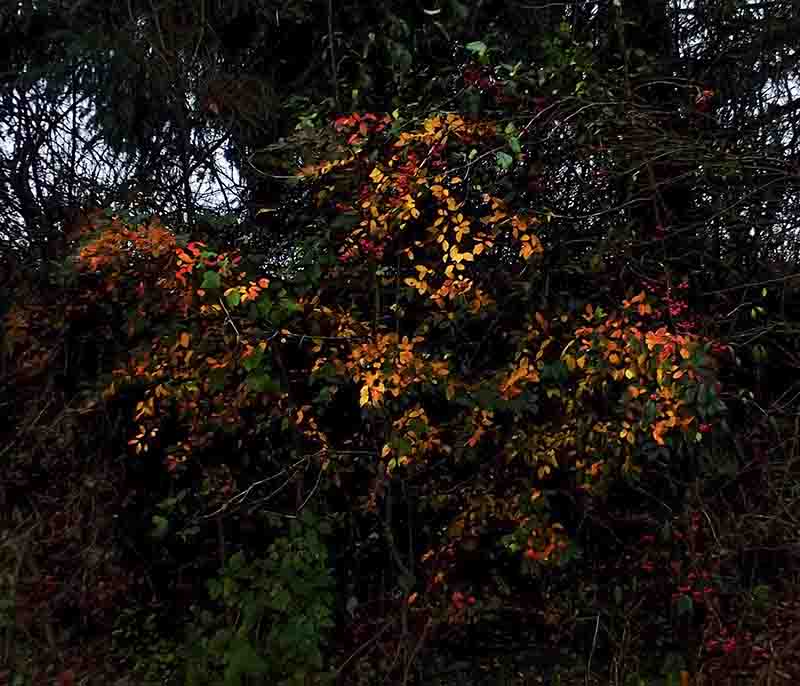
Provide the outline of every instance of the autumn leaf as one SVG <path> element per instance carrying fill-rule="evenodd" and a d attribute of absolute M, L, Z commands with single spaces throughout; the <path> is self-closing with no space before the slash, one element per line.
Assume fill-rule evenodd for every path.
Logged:
<path fill-rule="evenodd" d="M 541 254 L 543 250 L 541 243 L 535 235 L 526 234 L 521 237 L 522 245 L 520 252 L 520 256 L 526 260 L 536 254 Z"/>

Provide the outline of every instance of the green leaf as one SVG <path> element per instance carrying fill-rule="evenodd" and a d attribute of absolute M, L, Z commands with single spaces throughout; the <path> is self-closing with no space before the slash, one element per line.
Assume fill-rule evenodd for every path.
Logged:
<path fill-rule="evenodd" d="M 241 301 L 241 294 L 237 289 L 228 293 L 226 300 L 228 304 L 231 308 L 235 307 L 239 305 Z"/>
<path fill-rule="evenodd" d="M 211 271 L 206 271 L 201 286 L 202 289 L 216 289 L 220 288 L 221 284 L 220 276 L 217 272 Z"/>
<path fill-rule="evenodd" d="M 502 152 L 498 152 L 496 155 L 496 160 L 498 167 L 504 170 L 508 170 L 512 165 L 514 160 L 511 156 L 506 153 Z"/>
<path fill-rule="evenodd" d="M 693 610 L 693 602 L 690 596 L 686 595 L 682 595 L 678 600 L 676 605 L 678 617 L 686 614 L 691 614 Z"/>
<path fill-rule="evenodd" d="M 210 390 L 214 392 L 218 392 L 225 388 L 227 381 L 226 369 L 212 369 L 208 371 L 207 378 Z"/>
<path fill-rule="evenodd" d="M 488 48 L 484 42 L 480 41 L 475 41 L 469 43 L 465 46 L 467 50 L 481 57 L 487 52 Z"/>
<path fill-rule="evenodd" d="M 246 639 L 236 639 L 232 644 L 227 655 L 228 666 L 226 670 L 225 679 L 226 684 L 240 684 L 242 675 L 254 675 L 266 673 L 269 666 Z"/>
<path fill-rule="evenodd" d="M 387 45 L 393 71 L 397 74 L 401 75 L 409 70 L 413 63 L 413 57 L 411 53 L 405 45 L 397 41 L 386 39 L 386 45 Z"/>
<path fill-rule="evenodd" d="M 295 312 L 299 310 L 297 303 L 293 299 L 285 298 L 280 301 L 280 305 L 287 313 L 291 313 Z"/>
<path fill-rule="evenodd" d="M 158 539 L 162 539 L 167 535 L 169 528 L 169 522 L 167 518 L 155 514 L 152 518 L 153 527 L 151 531 L 151 537 Z"/>
<path fill-rule="evenodd" d="M 344 229 L 348 229 L 358 224 L 360 220 L 360 215 L 353 212 L 345 212 L 335 217 L 331 223 L 331 228 Z"/>
<path fill-rule="evenodd" d="M 393 441 L 398 453 L 401 457 L 409 454 L 412 447 L 410 443 L 406 440 L 400 437 L 398 437 Z"/>
<path fill-rule="evenodd" d="M 247 377 L 246 382 L 249 388 L 254 392 L 280 392 L 280 387 L 267 374 L 261 373 L 256 374 L 251 374 Z"/>
<path fill-rule="evenodd" d="M 273 304 L 270 298 L 262 294 L 259 298 L 256 303 L 256 307 L 258 315 L 264 318 L 269 318 L 269 317 Z"/>
<path fill-rule="evenodd" d="M 519 154 L 521 151 L 521 146 L 518 138 L 515 136 L 509 139 L 509 146 L 515 154 Z"/>
<path fill-rule="evenodd" d="M 264 353 L 260 348 L 256 348 L 256 349 L 250 356 L 246 358 L 242 361 L 242 365 L 247 371 L 251 371 L 256 368 L 261 364 L 264 354 Z"/>

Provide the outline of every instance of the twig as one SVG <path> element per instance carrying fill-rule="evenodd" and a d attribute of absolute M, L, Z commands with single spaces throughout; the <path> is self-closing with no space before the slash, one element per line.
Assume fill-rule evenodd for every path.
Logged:
<path fill-rule="evenodd" d="M 331 66 L 331 74 L 334 85 L 334 93 L 335 103 L 337 110 L 341 108 L 340 99 L 338 79 L 338 71 L 335 53 L 334 42 L 333 17 L 333 0 L 328 0 L 328 23 L 329 43 Z"/>
<path fill-rule="evenodd" d="M 596 647 L 600 623 L 600 615 L 598 614 L 596 618 L 595 630 L 594 633 L 593 640 L 587 664 L 587 668 L 585 678 L 585 682 L 586 686 L 590 685 L 588 684 L 591 677 L 591 666 L 593 657 Z"/>
<path fill-rule="evenodd" d="M 201 0 L 200 7 L 200 29 L 191 60 L 190 65 L 194 65 L 198 55 L 200 47 L 204 37 L 206 24 L 205 0 Z"/>
<path fill-rule="evenodd" d="M 777 278 L 754 282 L 712 291 L 708 291 L 698 295 L 703 296 L 712 295 L 730 292 L 743 289 L 777 283 L 785 282 L 795 278 L 800 278 L 800 273 L 796 273 Z"/>
<path fill-rule="evenodd" d="M 367 648 L 376 642 L 386 631 L 392 624 L 391 620 L 388 620 L 384 625 L 379 632 L 356 649 L 344 662 L 337 670 L 333 678 L 337 678 L 351 661 Z"/>
<path fill-rule="evenodd" d="M 426 639 L 428 631 L 432 623 L 430 619 L 429 619 L 426 624 L 421 635 L 414 648 L 406 664 L 403 679 L 403 686 L 406 686 L 411 668 Z"/>
<path fill-rule="evenodd" d="M 199 519 L 208 519 L 224 512 L 233 506 L 241 504 L 253 490 L 264 484 L 274 480 L 286 474 L 300 465 L 307 461 L 310 458 L 307 456 L 298 461 L 277 473 L 253 483 L 248 487 L 234 496 L 213 512 L 203 516 Z M 280 488 L 284 488 L 289 479 Z"/>
<path fill-rule="evenodd" d="M 504 143 L 478 156 L 464 165 L 453 168 L 444 175 L 449 176 L 465 169 L 470 169 L 479 162 L 488 157 L 506 148 L 506 144 Z M 550 110 L 562 104 L 565 101 L 557 101 L 543 109 L 531 118 L 527 124 L 520 130 L 519 138 L 523 137 L 531 126 L 544 114 Z"/>
<path fill-rule="evenodd" d="M 315 484 L 309 493 L 297 509 L 297 513 L 301 512 L 313 496 L 317 490 L 320 484 L 323 471 L 320 467 L 317 479 Z"/>
<path fill-rule="evenodd" d="M 237 342 L 241 341 L 241 335 L 232 318 L 227 308 L 224 303 L 223 299 L 219 296 L 219 302 L 223 309 L 226 315 L 227 322 L 231 325 L 235 332 L 237 337 Z"/>
<path fill-rule="evenodd" d="M 21 436 L 25 435 L 29 431 L 38 423 L 42 416 L 52 403 L 52 396 L 31 423 L 18 433 L 17 438 L 1 450 L 0 451 L 0 457 L 17 445 Z"/>
<path fill-rule="evenodd" d="M 250 506 L 252 508 L 256 506 L 269 501 L 283 491 L 292 481 L 292 477 L 289 477 L 277 488 L 270 493 L 266 496 L 260 499 L 253 502 Z"/>
<path fill-rule="evenodd" d="M 372 336 L 322 336 L 310 334 L 302 334 L 294 333 L 284 330 L 276 330 L 270 335 L 270 340 L 280 335 L 281 336 L 292 338 L 299 338 L 301 343 L 306 339 L 313 341 L 349 341 L 370 340 Z"/>

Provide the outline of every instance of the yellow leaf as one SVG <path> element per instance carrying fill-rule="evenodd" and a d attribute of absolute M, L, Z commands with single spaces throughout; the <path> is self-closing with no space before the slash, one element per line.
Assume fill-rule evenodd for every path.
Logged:
<path fill-rule="evenodd" d="M 185 332 L 180 335 L 180 343 L 182 347 L 187 348 L 189 347 L 190 343 L 190 335 Z"/>
<path fill-rule="evenodd" d="M 550 466 L 548 465 L 543 465 L 538 468 L 538 477 L 540 478 L 544 478 L 544 476 L 548 475 L 552 471 Z"/>

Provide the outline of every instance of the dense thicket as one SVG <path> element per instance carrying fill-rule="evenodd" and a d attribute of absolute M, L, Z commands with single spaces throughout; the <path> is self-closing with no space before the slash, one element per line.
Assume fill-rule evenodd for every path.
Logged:
<path fill-rule="evenodd" d="M 3 332 L 0 519 L 0 682 L 252 684 L 381 683 L 775 683 L 796 681 L 798 398 L 797 80 L 800 18 L 795 2 L 442 2 L 437 5 L 403 2 L 48 2 L 29 0 L 0 10 L 0 228 Z"/>

